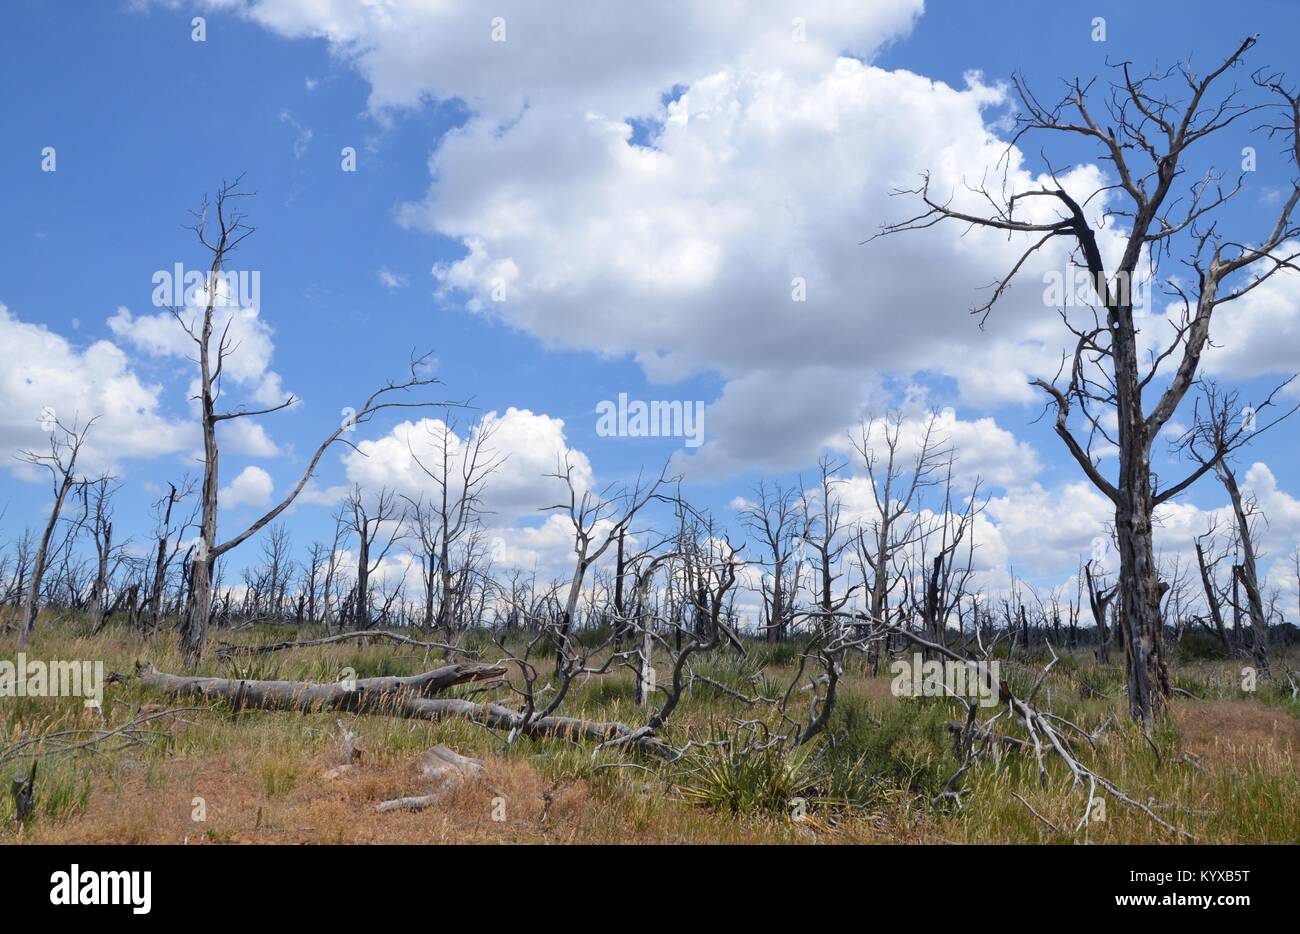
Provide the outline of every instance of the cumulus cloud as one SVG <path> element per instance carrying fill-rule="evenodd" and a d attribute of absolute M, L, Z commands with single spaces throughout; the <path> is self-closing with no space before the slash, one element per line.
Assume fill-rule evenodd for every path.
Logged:
<path fill-rule="evenodd" d="M 283 403 L 289 394 L 283 389 L 280 375 L 269 368 L 274 350 L 273 329 L 260 315 L 258 308 L 221 305 L 213 310 L 213 337 L 210 347 L 214 355 L 222 334 L 226 335 L 231 351 L 227 357 L 223 375 L 247 395 L 249 400 L 264 406 Z M 140 351 L 155 357 L 193 359 L 196 349 L 192 338 L 168 310 L 153 314 L 136 315 L 122 306 L 108 321 L 109 329 L 118 337 Z M 181 310 L 181 319 L 192 331 L 203 314 L 203 294 L 195 299 L 200 304 L 190 304 Z"/>
<path fill-rule="evenodd" d="M 985 125 L 986 110 L 1006 102 L 1002 90 L 974 80 L 963 89 L 842 59 L 805 80 L 780 72 L 718 73 L 701 77 L 662 109 L 660 126 L 648 146 L 637 143 L 629 122 L 537 104 L 504 131 L 480 120 L 446 137 L 430 161 L 435 180 L 423 201 L 403 210 L 404 221 L 461 241 L 467 254 L 433 269 L 445 295 L 538 337 L 545 345 L 633 355 L 651 381 L 672 382 L 697 372 L 720 372 L 728 382 L 712 409 L 708 433 L 716 448 L 701 462 L 734 463 L 756 444 L 754 428 L 770 411 L 808 413 L 787 432 L 759 432 L 770 465 L 809 457 L 810 445 L 854 421 L 859 399 L 884 374 L 950 376 L 969 405 L 1032 401 L 1029 377 L 1054 372 L 1066 332 L 1044 301 L 1043 272 L 1068 265 L 1062 244 L 1050 244 L 1028 265 L 981 330 L 967 313 L 975 297 L 1015 263 L 1018 246 L 990 232 L 945 227 L 863 243 L 881 222 L 903 216 L 915 206 L 889 196 L 892 189 L 916 185 L 919 173 L 930 168 L 936 197 L 974 201 L 964 186 L 1000 159 L 1006 146 Z M 1096 168 L 1082 167 L 1062 175 L 1062 184 L 1082 198 L 1103 182 Z M 1035 183 L 1014 150 L 1010 153 L 1012 187 Z M 907 126 L 907 133 L 881 133 L 889 126 Z"/>
<path fill-rule="evenodd" d="M 122 458 L 148 458 L 179 452 L 194 442 L 192 426 L 171 420 L 161 411 L 162 386 L 145 383 L 132 369 L 126 354 L 113 342 L 101 340 L 81 348 L 44 327 L 22 321 L 0 303 L 0 341 L 7 362 L 0 369 L 0 449 L 8 462 L 19 449 L 38 449 L 47 443 L 49 415 L 68 425 L 98 417 L 82 455 L 81 465 L 88 470 L 108 469 Z"/>
<path fill-rule="evenodd" d="M 376 3 L 365 0 L 208 0 L 208 6 L 236 10 L 282 36 L 324 38 L 338 57 L 352 63 L 370 84 L 372 110 L 415 106 L 429 99 L 459 98 L 496 120 L 509 119 L 538 100 L 565 100 L 576 113 L 594 110 L 620 116 L 653 112 L 665 90 L 718 68 L 757 62 L 794 73 L 819 65 L 827 57 L 843 52 L 866 55 L 890 39 L 905 33 L 922 9 L 922 0 L 878 0 L 869 4 L 846 4 L 829 0 L 776 0 L 757 10 L 732 5 L 675 0 L 633 8 L 594 0 L 545 6 L 524 0 L 502 0 L 489 10 L 472 4 L 424 3 Z"/>
<path fill-rule="evenodd" d="M 1006 105 L 1005 91 L 973 76 L 959 88 L 866 64 L 879 46 L 906 33 L 922 6 L 910 0 L 868 4 L 778 3 L 741 16 L 727 5 L 668 3 L 637 11 L 634 29 L 619 9 L 578 3 L 544 11 L 525 3 L 501 4 L 507 41 L 491 43 L 491 17 L 453 6 L 259 0 L 230 6 L 283 36 L 322 38 L 369 81 L 375 111 L 456 97 L 472 111 L 466 124 L 443 137 L 429 161 L 433 182 L 423 198 L 402 207 L 401 221 L 457 240 L 466 254 L 433 270 L 444 294 L 554 345 L 634 356 L 652 381 L 673 382 L 698 371 L 719 372 L 728 380 L 708 431 L 715 446 L 696 465 L 716 471 L 734 467 L 755 449 L 754 426 L 772 406 L 771 373 L 791 374 L 793 400 L 779 407 L 817 412 L 782 432 L 762 431 L 765 466 L 789 466 L 858 417 L 855 400 L 881 373 L 949 375 L 971 404 L 1034 398 L 1025 378 L 1054 368 L 1064 332 L 1044 304 L 1039 272 L 1067 265 L 1055 243 L 1034 259 L 983 332 L 965 315 L 975 295 L 1014 263 L 1016 245 L 996 236 L 945 229 L 859 245 L 882 222 L 912 208 L 888 196 L 930 169 L 939 197 L 976 198 L 965 189 L 1003 155 L 1005 145 L 989 127 L 989 109 Z M 1097 168 L 1083 166 L 1060 176 L 1067 189 L 1087 196 L 1102 180 Z M 1014 149 L 1009 155 L 1012 186 L 1034 182 Z"/>
<path fill-rule="evenodd" d="M 263 507 L 270 505 L 273 488 L 273 482 L 268 472 L 259 466 L 251 465 L 246 467 L 226 486 L 219 491 L 219 502 L 222 506 L 231 508 L 240 506 Z"/>
<path fill-rule="evenodd" d="M 795 470 L 880 407 L 894 381 L 953 382 L 964 409 L 1038 400 L 1027 380 L 1055 372 L 1067 333 L 1044 294 L 1044 274 L 1070 268 L 1063 241 L 1035 253 L 981 328 L 965 313 L 1015 262 L 1024 246 L 992 233 L 947 226 L 862 244 L 883 222 L 913 214 L 916 203 L 889 196 L 929 170 L 933 195 L 958 207 L 984 207 L 969 189 L 1003 158 L 1012 190 L 1042 183 L 999 135 L 1009 103 L 1004 89 L 973 74 L 959 87 L 870 65 L 874 50 L 905 34 L 922 8 L 919 0 L 853 4 L 799 0 L 741 12 L 729 5 L 671 1 L 635 10 L 585 2 L 550 7 L 505 0 L 489 13 L 467 4 L 376 4 L 362 0 L 208 0 L 286 37 L 323 39 L 369 83 L 373 114 L 454 98 L 468 105 L 465 124 L 443 136 L 429 158 L 430 185 L 398 211 L 401 223 L 457 241 L 464 256 L 432 268 L 442 297 L 532 335 L 545 345 L 633 357 L 651 382 L 672 383 L 702 372 L 721 374 L 724 388 L 706 409 L 705 446 L 677 463 L 695 476 L 727 474 L 743 467 Z M 992 419 L 963 419 L 948 409 L 941 426 L 958 452 L 959 483 L 980 475 L 998 492 L 975 529 L 984 568 L 989 574 L 1015 560 L 1018 572 L 1060 574 L 1105 535 L 1113 508 L 1085 481 L 1046 485 L 1035 452 Z M 1300 294 L 1294 273 L 1284 273 L 1218 312 L 1206 372 L 1237 378 L 1290 370 L 1300 349 Z M 505 516 L 553 502 L 544 475 L 567 450 L 560 421 L 511 408 L 495 446 L 512 454 L 488 493 Z M 418 493 L 428 488 L 410 454 L 436 421 L 407 422 L 345 457 L 349 479 Z M 1185 503 L 1162 509 L 1161 547 L 1186 548 L 1190 530 L 1210 514 Z M 1099 167 L 1081 164 L 1056 179 L 1081 201 L 1109 181 Z M 1286 516 L 1290 506 L 1265 466 L 1254 465 L 1244 482 Z M 1111 225 L 1098 238 L 1104 255 L 1113 259 L 1123 233 Z M 563 537 L 550 520 L 523 533 L 537 540 Z M 1087 202 L 1096 222 L 1110 205 L 1103 194 Z"/>
<path fill-rule="evenodd" d="M 443 437 L 453 496 L 458 490 L 466 459 L 476 436 L 485 437 L 479 464 L 498 463 L 483 489 L 483 508 L 504 518 L 533 514 L 567 496 L 562 482 L 551 476 L 567 461 L 572 467 L 575 484 L 579 490 L 591 488 L 593 470 L 585 453 L 567 446 L 563 420 L 511 406 L 504 414 L 490 412 L 470 428 L 449 427 L 444 420 L 429 418 L 399 423 L 383 438 L 361 441 L 343 457 L 348 479 L 370 489 L 386 486 L 412 498 L 432 495 L 438 488 L 425 470 L 440 474 L 444 463 Z"/>

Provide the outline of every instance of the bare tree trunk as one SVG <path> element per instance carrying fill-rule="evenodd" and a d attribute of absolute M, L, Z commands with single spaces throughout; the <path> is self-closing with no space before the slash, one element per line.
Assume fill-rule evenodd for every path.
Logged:
<path fill-rule="evenodd" d="M 68 472 L 61 481 L 47 524 L 39 542 L 24 604 L 18 643 L 20 650 L 28 647 L 39 609 L 39 592 L 44 574 L 49 543 L 59 519 L 60 513 L 67 493 L 73 482 L 72 474 Z"/>
<path fill-rule="evenodd" d="M 1218 593 L 1215 587 L 1207 564 L 1202 546 L 1199 540 L 1194 543 L 1207 607 L 1217 634 L 1225 649 L 1230 649 L 1229 638 L 1224 621 Z"/>
<path fill-rule="evenodd" d="M 35 626 L 39 607 L 39 595 L 50 543 L 68 493 L 75 481 L 75 466 L 82 444 L 95 419 L 92 418 L 79 433 L 56 422 L 55 433 L 50 440 L 50 452 L 47 456 L 24 451 L 19 457 L 27 463 L 49 469 L 54 481 L 55 499 L 47 524 L 39 541 L 34 560 L 21 617 L 18 645 L 21 650 L 29 646 L 31 634 Z"/>
<path fill-rule="evenodd" d="M 89 621 L 92 633 L 98 633 L 103 625 L 105 607 L 104 606 L 108 588 L 108 563 L 112 546 L 112 523 L 107 523 L 104 527 L 102 539 L 96 544 L 103 544 L 97 554 L 96 575 L 90 598 Z"/>
<path fill-rule="evenodd" d="M 1121 446 L 1121 475 L 1115 521 L 1121 565 L 1118 597 L 1120 617 L 1125 644 L 1128 696 L 1131 715 L 1147 724 L 1163 713 L 1170 690 L 1163 646 L 1163 620 L 1160 606 L 1161 590 L 1153 549 L 1151 483 L 1146 441 L 1144 437 L 1139 443 Z M 1141 431 L 1140 427 L 1130 425 L 1129 430 Z"/>
<path fill-rule="evenodd" d="M 1234 572 L 1246 593 L 1247 612 L 1252 628 L 1252 655 L 1261 673 L 1268 675 L 1269 665 L 1267 651 L 1268 629 L 1258 584 L 1257 564 L 1252 534 L 1245 504 L 1233 470 L 1227 463 L 1220 463 L 1218 473 L 1229 495 L 1236 520 L 1242 556 L 1241 563 L 1234 566 Z"/>

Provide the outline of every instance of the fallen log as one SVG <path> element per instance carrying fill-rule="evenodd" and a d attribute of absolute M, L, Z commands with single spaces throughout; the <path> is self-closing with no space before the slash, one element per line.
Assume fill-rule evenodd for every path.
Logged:
<path fill-rule="evenodd" d="M 234 657 L 258 655 L 296 648 L 316 647 L 349 641 L 355 639 L 365 641 L 387 641 L 395 644 L 425 649 L 435 649 L 465 655 L 475 654 L 451 644 L 420 640 L 383 630 L 363 630 L 355 632 L 343 633 L 317 639 L 257 644 L 220 643 L 216 651 L 217 659 L 224 660 Z"/>
<path fill-rule="evenodd" d="M 533 737 L 557 737 L 572 741 L 608 742 L 618 740 L 653 755 L 671 759 L 677 751 L 642 728 L 634 729 L 618 722 L 595 721 L 563 716 L 526 717 L 523 713 L 496 703 L 481 704 L 454 698 L 433 698 L 414 693 L 409 684 L 426 678 L 425 695 L 440 673 L 454 671 L 458 674 L 441 674 L 441 687 L 505 674 L 499 666 L 456 665 L 408 678 L 378 678 L 357 680 L 348 691 L 343 684 L 317 684 L 299 681 L 265 681 L 179 676 L 161 672 L 148 665 L 139 666 L 137 676 L 142 685 L 175 696 L 198 696 L 210 699 L 228 699 L 246 709 L 297 710 L 304 713 L 320 710 L 338 710 L 424 720 L 467 719 L 496 730 L 513 731 Z"/>
<path fill-rule="evenodd" d="M 376 811 L 382 813 L 403 810 L 417 812 L 432 806 L 437 803 L 441 795 L 430 794 L 428 795 L 412 796 L 384 801 L 376 805 Z"/>
<path fill-rule="evenodd" d="M 399 697 L 429 698 L 455 685 L 498 678 L 507 674 L 504 666 L 455 664 L 412 676 L 387 676 L 329 683 L 277 680 L 252 680 L 170 675 L 145 664 L 136 670 L 142 684 L 160 689 L 173 697 L 192 696 L 236 700 L 239 706 L 266 709 L 379 711 Z"/>

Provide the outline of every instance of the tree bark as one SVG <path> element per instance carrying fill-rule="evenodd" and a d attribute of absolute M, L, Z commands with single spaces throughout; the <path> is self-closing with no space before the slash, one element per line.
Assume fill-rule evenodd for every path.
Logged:
<path fill-rule="evenodd" d="M 676 751 L 643 728 L 634 729 L 624 724 L 560 716 L 526 718 L 521 712 L 494 703 L 480 704 L 461 699 L 424 697 L 410 689 L 420 679 L 428 679 L 422 690 L 438 690 L 457 683 L 504 674 L 504 669 L 494 667 L 452 666 L 409 678 L 383 678 L 358 680 L 355 691 L 344 691 L 342 685 L 325 685 L 294 681 L 242 681 L 230 679 L 175 676 L 144 665 L 137 673 L 141 684 L 174 697 L 193 696 L 234 701 L 238 697 L 242 708 L 309 711 L 329 709 L 427 720 L 468 719 L 497 730 L 516 730 L 527 735 L 561 737 L 573 742 L 621 740 L 647 753 L 668 759 Z M 460 668 L 459 675 L 447 673 Z"/>
<path fill-rule="evenodd" d="M 24 605 L 18 643 L 20 649 L 26 649 L 30 642 L 31 633 L 35 627 L 39 606 L 39 591 L 45 569 L 49 543 L 59 519 L 62 507 L 73 481 L 77 450 L 74 448 L 69 465 L 60 482 L 49 519 L 38 545 Z"/>

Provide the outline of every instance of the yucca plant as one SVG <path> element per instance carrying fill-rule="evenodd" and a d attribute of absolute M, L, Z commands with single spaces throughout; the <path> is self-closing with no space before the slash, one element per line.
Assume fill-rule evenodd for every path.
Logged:
<path fill-rule="evenodd" d="M 686 800 L 718 811 L 735 815 L 788 813 L 803 790 L 815 784 L 808 770 L 812 746 L 789 749 L 786 742 L 770 735 L 764 726 L 744 725 L 721 730 L 712 727 L 710 741 L 696 749 L 684 759 L 677 785 Z"/>

